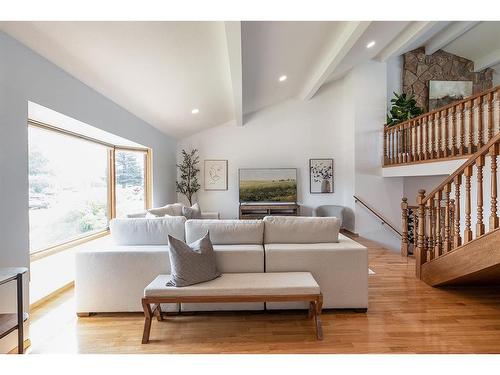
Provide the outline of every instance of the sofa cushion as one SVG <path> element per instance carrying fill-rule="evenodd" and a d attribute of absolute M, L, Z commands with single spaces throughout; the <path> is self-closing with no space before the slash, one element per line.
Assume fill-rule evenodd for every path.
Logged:
<path fill-rule="evenodd" d="M 277 243 L 334 243 L 338 241 L 340 226 L 340 219 L 331 217 L 304 217 L 282 216 L 266 216 L 263 221 L 264 223 L 264 243 L 268 244 Z"/>
<path fill-rule="evenodd" d="M 216 255 L 217 267 L 219 271 L 227 273 L 244 272 L 264 272 L 264 249 L 263 245 L 247 244 L 238 245 L 232 244 L 234 245 L 213 245 L 214 251 Z"/>
<path fill-rule="evenodd" d="M 167 215 L 170 216 L 182 216 L 182 209 L 183 205 L 180 203 L 175 203 L 173 204 L 168 204 L 162 207 L 155 208 L 149 209 L 147 211 L 152 214 L 158 217 L 162 217 Z"/>
<path fill-rule="evenodd" d="M 211 240 L 214 245 L 233 244 L 263 244 L 263 239 L 264 225 L 262 221 L 258 220 L 188 220 L 185 225 L 186 233 L 186 242 L 192 242 L 201 237 L 209 230 Z"/>
<path fill-rule="evenodd" d="M 177 217 L 170 217 L 147 219 L 149 218 L 132 218 L 114 219 L 110 221 L 110 229 L 111 235 L 115 243 L 119 245 L 168 245 L 168 234 L 180 240 L 184 240 L 184 226 L 186 219 L 182 216 Z"/>
<path fill-rule="evenodd" d="M 310 271 L 320 286 L 324 299 L 324 308 L 366 308 L 368 304 L 368 252 L 366 247 L 340 234 L 338 243 L 290 244 L 265 244 L 265 258 L 266 272 L 289 272 Z M 306 305 L 297 303 L 274 303 L 266 305 L 271 309 L 278 308 L 306 308 Z"/>

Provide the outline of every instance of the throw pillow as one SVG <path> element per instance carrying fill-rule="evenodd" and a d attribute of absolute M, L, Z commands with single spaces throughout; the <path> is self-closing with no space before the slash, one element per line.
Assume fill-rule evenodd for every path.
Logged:
<path fill-rule="evenodd" d="M 174 203 L 176 204 L 168 204 L 162 207 L 149 209 L 148 212 L 158 217 L 162 217 L 167 215 L 172 216 L 181 216 L 182 214 L 182 204 L 178 203 Z"/>
<path fill-rule="evenodd" d="M 169 252 L 171 268 L 171 275 L 169 280 L 167 286 L 183 287 L 212 280 L 220 276 L 216 266 L 215 256 L 212 244 L 210 239 L 208 231 L 204 237 L 190 244 L 187 244 L 169 235 L 168 239 L 170 251 Z"/>
<path fill-rule="evenodd" d="M 186 217 L 186 219 L 201 219 L 201 210 L 198 203 L 195 203 L 193 206 L 189 207 L 182 207 L 182 215 Z"/>

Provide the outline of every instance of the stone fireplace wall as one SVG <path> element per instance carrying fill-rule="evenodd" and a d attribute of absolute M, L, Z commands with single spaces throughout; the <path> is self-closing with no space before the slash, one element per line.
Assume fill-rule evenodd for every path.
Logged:
<path fill-rule="evenodd" d="M 418 105 L 428 111 L 429 80 L 460 80 L 473 82 L 473 93 L 476 94 L 493 87 L 493 69 L 488 68 L 478 72 L 474 72 L 474 65 L 472 61 L 456 55 L 440 50 L 429 56 L 425 55 L 425 50 L 423 47 L 404 54 L 403 59 L 403 75 L 402 80 L 404 93 L 414 95 Z"/>

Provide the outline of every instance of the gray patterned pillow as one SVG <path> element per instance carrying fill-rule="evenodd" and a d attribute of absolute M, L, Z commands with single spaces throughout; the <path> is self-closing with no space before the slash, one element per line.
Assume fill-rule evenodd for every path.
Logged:
<path fill-rule="evenodd" d="M 182 215 L 186 217 L 186 219 L 201 219 L 201 210 L 198 203 L 196 203 L 190 207 L 182 207 Z"/>
<path fill-rule="evenodd" d="M 190 244 L 187 244 L 169 235 L 168 239 L 170 250 L 169 254 L 171 267 L 171 275 L 167 286 L 183 287 L 215 279 L 221 274 L 217 270 L 214 251 L 209 236 L 208 232 L 204 237 Z"/>

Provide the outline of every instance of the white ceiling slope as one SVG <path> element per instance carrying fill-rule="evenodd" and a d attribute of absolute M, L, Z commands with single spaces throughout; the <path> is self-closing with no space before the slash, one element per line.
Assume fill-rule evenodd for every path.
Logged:
<path fill-rule="evenodd" d="M 0 28 L 15 38 L 86 84 L 142 119 L 169 135 L 181 137 L 234 119 L 231 80 L 224 22 L 2 22 Z M 200 110 L 196 116 L 190 112 L 195 108 Z"/>
<path fill-rule="evenodd" d="M 385 21 L 363 22 L 354 21 L 238 22 L 8 22 L 0 23 L 0 28 L 80 80 L 147 122 L 169 135 L 180 138 L 229 121 L 241 126 L 250 113 L 291 98 L 310 100 L 324 84 L 342 78 L 355 66 L 372 59 L 383 61 L 424 45 L 428 54 L 442 49 L 474 61 L 476 71 L 488 67 L 500 67 L 500 22 L 450 21 Z M 197 115 L 190 114 L 193 108 L 200 109 Z M 285 82 L 278 81 L 281 75 L 287 75 Z M 376 45 L 367 49 L 367 44 L 373 41 Z"/>

